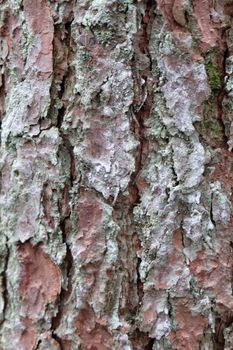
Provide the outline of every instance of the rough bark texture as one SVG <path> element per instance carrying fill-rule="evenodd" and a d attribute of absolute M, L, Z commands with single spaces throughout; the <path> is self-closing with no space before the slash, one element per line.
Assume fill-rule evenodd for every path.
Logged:
<path fill-rule="evenodd" d="M 232 214 L 233 154 L 233 0 L 0 0 L 0 72 L 1 166 L 0 323 L 0 349 L 7 350 L 108 350 L 212 350 L 233 350 L 233 218 Z"/>

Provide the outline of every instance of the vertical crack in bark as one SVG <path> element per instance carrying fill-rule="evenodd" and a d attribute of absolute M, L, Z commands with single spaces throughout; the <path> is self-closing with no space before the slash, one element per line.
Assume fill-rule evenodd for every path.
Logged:
<path fill-rule="evenodd" d="M 5 75 L 0 73 L 1 75 L 0 80 L 0 146 L 1 144 L 1 137 L 2 121 L 3 117 L 5 113 L 5 93 L 6 95 L 5 88 Z"/>
<path fill-rule="evenodd" d="M 155 14 L 154 13 L 155 5 L 153 1 L 149 0 L 144 0 L 144 15 L 138 13 L 138 17 L 141 16 L 141 31 L 138 37 L 136 37 L 134 42 L 135 52 L 134 58 L 132 63 L 135 71 L 134 81 L 136 85 L 141 84 L 141 80 L 144 80 L 144 85 L 139 87 L 141 90 L 141 94 L 142 102 L 136 105 L 134 104 L 132 110 L 132 125 L 135 135 L 138 137 L 139 143 L 135 159 L 135 171 L 131 177 L 129 188 L 135 189 L 134 190 L 135 195 L 129 211 L 133 218 L 133 210 L 140 202 L 140 191 L 137 185 L 137 180 L 142 170 L 146 156 L 146 146 L 147 140 L 145 134 L 145 127 L 144 122 L 149 116 L 151 111 L 153 100 L 152 88 L 151 84 L 152 80 L 152 61 L 149 48 L 150 32 L 150 26 L 154 19 Z M 139 330 L 139 326 L 136 322 L 136 328 L 130 338 L 138 343 L 139 345 L 141 341 L 145 349 L 149 350 L 153 348 L 154 340 L 149 337 L 149 335 Z M 137 287 L 139 300 L 137 309 L 135 311 L 134 317 L 136 321 L 143 297 L 143 284 L 140 277 L 140 270 L 141 258 L 137 254 Z M 149 67 L 145 70 L 140 72 L 137 65 L 137 52 L 146 56 L 149 60 Z"/>
<path fill-rule="evenodd" d="M 223 149 L 225 145 L 225 148 L 228 150 L 229 147 L 228 144 L 227 136 L 225 132 L 225 126 L 223 120 L 223 102 L 224 98 L 226 95 L 225 86 L 225 82 L 224 80 L 226 72 L 226 61 L 228 57 L 229 51 L 227 46 L 225 42 L 225 48 L 223 54 L 222 64 L 221 83 L 221 88 L 220 92 L 217 97 L 217 104 L 218 120 L 221 128 L 223 132 Z"/>
<path fill-rule="evenodd" d="M 174 322 L 174 312 L 172 304 L 171 296 L 169 291 L 168 290 L 167 297 L 168 312 L 168 316 L 170 320 L 172 327 L 175 327 Z"/>
<path fill-rule="evenodd" d="M 9 256 L 10 252 L 8 244 L 6 241 L 5 246 L 6 254 L 1 258 L 4 259 L 4 263 L 3 270 L 1 277 L 1 284 L 3 303 L 4 303 L 2 313 L 2 318 L 0 321 L 0 325 L 4 324 L 5 319 L 8 302 L 8 298 L 7 277 L 7 272 Z M 6 79 L 4 71 L 4 66 L 0 66 L 0 147 L 1 145 L 2 121 L 5 113 L 5 101 L 6 89 L 5 85 L 6 85 L 5 79 Z M 0 180 L 0 189 L 2 188 L 1 179 Z"/>
<path fill-rule="evenodd" d="M 64 306 L 71 293 L 72 289 L 72 280 L 73 260 L 73 256 L 67 240 L 68 237 L 67 230 L 69 227 L 68 222 L 69 224 L 72 209 L 70 206 L 68 214 L 64 217 L 61 217 L 60 223 L 59 227 L 62 235 L 62 241 L 66 246 L 66 254 L 64 260 L 64 269 L 66 273 L 66 287 L 62 288 L 57 304 L 58 309 L 56 315 L 52 318 L 51 322 L 51 326 L 52 336 L 56 342 L 60 345 L 61 350 L 64 348 L 62 339 L 55 333 L 60 324 L 63 314 Z M 70 194 L 73 187 L 76 179 L 75 159 L 73 149 L 74 148 L 71 143 L 68 136 L 63 132 L 62 127 L 66 110 L 65 104 L 63 100 L 66 90 L 66 82 L 69 77 L 70 70 L 69 67 L 69 62 L 67 69 L 63 76 L 61 83 L 57 92 L 57 96 L 54 101 L 54 104 L 58 99 L 61 103 L 61 107 L 58 112 L 57 119 L 57 127 L 62 140 L 61 148 L 69 155 L 70 165 L 70 170 L 69 183 L 67 183 L 69 195 L 69 205 L 71 205 Z M 72 17 L 69 21 L 64 24 L 66 37 L 65 36 L 64 44 L 65 48 L 68 48 L 69 53 L 71 49 L 71 24 L 73 20 Z M 54 36 L 56 36 L 56 32 Z"/>
<path fill-rule="evenodd" d="M 213 212 L 213 195 L 214 195 L 212 192 L 211 197 L 210 212 L 210 217 L 211 221 L 216 228 L 216 223 L 214 219 Z"/>
<path fill-rule="evenodd" d="M 71 293 L 72 289 L 72 280 L 73 260 L 73 256 L 71 250 L 67 241 L 67 223 L 69 222 L 72 208 L 70 208 L 68 215 L 61 219 L 60 225 L 60 229 L 62 234 L 63 243 L 67 244 L 66 245 L 66 255 L 64 259 L 66 275 L 67 283 L 67 288 L 62 288 L 59 300 L 57 303 L 58 307 L 58 311 L 56 316 L 52 320 L 52 328 L 54 337 L 58 342 L 59 337 L 55 334 L 56 330 L 59 326 L 63 313 L 63 309 L 65 304 Z M 70 179 L 71 181 L 69 185 L 69 189 L 72 189 L 75 178 L 75 162 L 74 158 L 73 149 L 67 137 L 63 134 L 63 142 L 70 155 Z M 59 342 L 62 346 L 62 342 L 61 338 Z"/>
<path fill-rule="evenodd" d="M 38 350 L 42 341 L 40 340 L 39 340 L 36 346 L 33 350 Z"/>
<path fill-rule="evenodd" d="M 182 248 L 183 248 L 182 250 L 182 254 L 186 262 L 186 258 L 184 252 L 183 254 L 183 249 L 187 248 L 186 247 L 185 242 L 185 234 L 183 228 L 183 220 L 181 220 L 180 227 L 181 238 Z"/>
<path fill-rule="evenodd" d="M 175 187 L 179 185 L 178 174 L 176 172 L 174 161 L 174 152 L 172 149 L 171 160 L 171 168 L 173 176 L 174 186 Z"/>
<path fill-rule="evenodd" d="M 7 272 L 9 259 L 10 251 L 8 245 L 8 243 L 6 243 L 6 249 L 5 262 L 3 271 L 2 276 L 2 294 L 4 305 L 2 313 L 2 319 L 0 323 L 1 326 L 5 320 L 6 312 L 8 304 L 8 296 L 7 279 Z"/>
<path fill-rule="evenodd" d="M 215 346 L 214 350 L 223 350 L 225 349 L 225 345 L 224 330 L 228 327 L 233 323 L 233 317 L 232 312 L 228 312 L 225 316 L 226 317 L 222 318 L 218 317 L 216 320 L 215 332 L 214 337 L 214 346 Z"/>
<path fill-rule="evenodd" d="M 154 340 L 152 339 L 151 338 L 145 348 L 145 350 L 153 350 Z"/>
<path fill-rule="evenodd" d="M 217 112 L 217 121 L 222 132 L 222 142 L 221 147 L 227 150 L 228 150 L 229 146 L 228 145 L 228 141 L 227 136 L 225 130 L 225 126 L 223 120 L 223 102 L 224 98 L 226 95 L 225 86 L 225 82 L 224 80 L 226 72 L 226 60 L 228 56 L 228 49 L 229 48 L 225 47 L 222 57 L 222 63 L 219 64 L 220 73 L 221 77 L 221 88 L 217 95 L 216 94 L 215 100 Z M 226 46 L 226 42 L 224 45 Z"/>
<path fill-rule="evenodd" d="M 232 165 L 232 154 L 229 150 L 228 137 L 225 123 L 224 122 L 224 99 L 227 95 L 227 92 L 225 88 L 226 83 L 225 79 L 226 73 L 226 62 L 229 55 L 229 49 L 227 43 L 227 30 L 231 27 L 227 27 L 227 28 L 223 30 L 221 36 L 224 47 L 221 57 L 221 62 L 219 65 L 220 74 L 221 82 L 221 88 L 216 97 L 215 97 L 217 113 L 217 121 L 222 131 L 222 142 L 220 146 L 222 151 L 224 155 L 227 160 L 224 164 L 222 170 L 223 170 L 222 177 L 229 181 L 229 177 L 227 165 L 229 161 Z M 222 314 L 221 316 L 219 315 L 216 316 L 215 327 L 215 332 L 213 335 L 213 340 L 214 350 L 225 350 L 225 343 L 224 330 L 232 324 L 233 320 L 231 311 Z M 212 192 L 211 196 L 210 213 L 210 219 L 216 229 L 217 227 L 213 213 L 213 198 L 214 194 Z M 232 247 L 232 243 L 230 239 L 229 245 Z M 233 266 L 231 273 L 233 276 Z"/>

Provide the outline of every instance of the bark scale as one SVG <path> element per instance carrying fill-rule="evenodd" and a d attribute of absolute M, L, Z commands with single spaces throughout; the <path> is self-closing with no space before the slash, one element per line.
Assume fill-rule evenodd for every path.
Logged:
<path fill-rule="evenodd" d="M 1 0 L 0 5 L 0 52 L 1 182 L 0 205 L 1 220 L 0 269 L 0 348 L 4 350 L 62 349 L 119 350 L 208 350 L 233 349 L 233 223 L 232 210 L 233 128 L 232 124 L 233 102 L 233 2 L 229 0 L 69 0 Z"/>

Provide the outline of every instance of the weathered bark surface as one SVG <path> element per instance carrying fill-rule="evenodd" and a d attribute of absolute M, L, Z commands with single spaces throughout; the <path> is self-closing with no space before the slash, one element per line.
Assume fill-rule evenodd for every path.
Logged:
<path fill-rule="evenodd" d="M 1 163 L 0 328 L 0 349 L 7 350 L 73 350 L 77 349 L 92 350 L 160 350 L 179 349 L 196 350 L 233 349 L 233 227 L 232 204 L 233 168 L 233 1 L 227 0 L 35 0 L 0 0 L 0 71 Z"/>

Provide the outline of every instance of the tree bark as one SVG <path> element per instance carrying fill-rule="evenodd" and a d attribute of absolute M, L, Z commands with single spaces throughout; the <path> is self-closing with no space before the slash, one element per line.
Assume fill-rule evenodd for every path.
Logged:
<path fill-rule="evenodd" d="M 233 162 L 233 0 L 0 0 L 0 53 L 1 181 L 0 204 L 1 215 L 0 276 L 0 349 L 7 350 L 89 350 L 212 350 L 233 350 L 233 223 L 232 210 Z"/>

